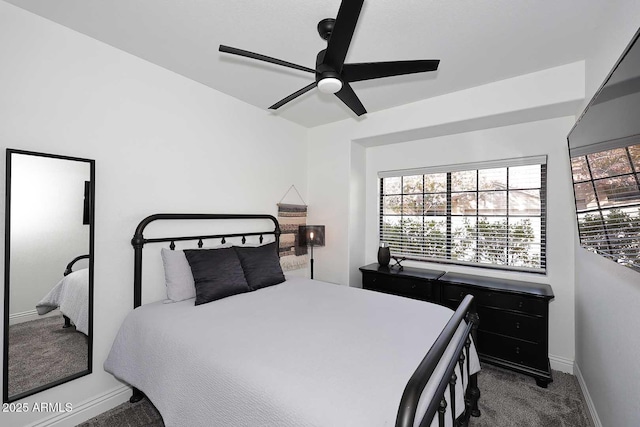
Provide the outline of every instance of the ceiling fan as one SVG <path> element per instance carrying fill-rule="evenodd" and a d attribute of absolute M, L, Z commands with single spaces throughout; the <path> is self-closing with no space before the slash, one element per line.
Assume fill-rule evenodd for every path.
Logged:
<path fill-rule="evenodd" d="M 319 22 L 318 29 L 321 38 L 327 41 L 327 48 L 318 52 L 315 69 L 306 67 L 252 52 L 223 45 L 219 46 L 219 51 L 226 53 L 242 56 L 291 68 L 315 74 L 315 81 L 272 105 L 268 108 L 275 110 L 317 86 L 321 92 L 334 94 L 359 117 L 367 112 L 350 85 L 353 82 L 400 75 L 433 71 L 437 70 L 440 60 L 419 60 L 344 64 L 345 59 L 364 0 L 342 0 L 336 19 L 328 18 Z"/>

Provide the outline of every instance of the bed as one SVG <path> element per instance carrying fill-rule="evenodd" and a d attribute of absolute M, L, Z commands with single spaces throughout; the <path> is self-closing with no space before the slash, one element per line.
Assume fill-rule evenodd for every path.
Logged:
<path fill-rule="evenodd" d="M 280 232 L 277 220 L 271 215 L 157 214 L 144 219 L 137 228 L 132 243 L 134 247 L 134 309 L 122 324 L 104 366 L 107 371 L 134 388 L 133 402 L 146 395 L 160 412 L 166 425 L 283 426 L 441 426 L 466 425 L 471 414 L 479 416 L 477 374 L 480 368 L 472 337 L 477 320 L 472 311 L 472 297 L 467 295 L 457 311 L 429 303 L 297 277 L 288 277 L 282 282 L 197 305 L 190 299 L 170 303 L 159 301 L 142 305 L 142 250 L 146 243 L 169 242 L 172 250 L 176 241 L 194 240 L 202 249 L 205 241 L 226 244 L 233 238 L 242 239 L 236 245 L 242 247 L 250 236 L 275 238 L 276 248 Z M 273 230 L 146 239 L 142 233 L 150 222 L 168 220 L 267 220 L 274 224 Z M 186 251 L 190 262 L 194 251 Z"/>
<path fill-rule="evenodd" d="M 55 309 L 60 309 L 65 321 L 63 328 L 67 328 L 75 324 L 76 330 L 86 335 L 88 334 L 89 272 L 88 268 L 73 270 L 74 264 L 83 259 L 89 259 L 90 255 L 81 255 L 69 262 L 64 272 L 64 276 L 40 301 L 35 307 L 39 315 L 43 315 Z"/>

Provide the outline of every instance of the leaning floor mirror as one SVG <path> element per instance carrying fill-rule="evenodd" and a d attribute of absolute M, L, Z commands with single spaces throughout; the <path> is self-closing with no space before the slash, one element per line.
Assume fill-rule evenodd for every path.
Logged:
<path fill-rule="evenodd" d="M 3 355 L 3 402 L 12 402 L 91 373 L 92 366 L 93 262 L 94 230 L 95 160 L 7 149 L 6 160 L 4 338 Z"/>

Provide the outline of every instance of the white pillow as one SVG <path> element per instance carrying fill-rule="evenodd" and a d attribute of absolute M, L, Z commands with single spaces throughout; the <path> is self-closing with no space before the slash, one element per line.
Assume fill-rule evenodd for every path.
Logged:
<path fill-rule="evenodd" d="M 161 252 L 164 268 L 167 293 L 167 298 L 172 302 L 177 302 L 196 297 L 195 283 L 192 272 L 183 250 L 173 250 L 162 248 Z M 224 244 L 219 246 L 203 248 L 201 249 L 216 249 L 232 247 L 232 244 Z"/>

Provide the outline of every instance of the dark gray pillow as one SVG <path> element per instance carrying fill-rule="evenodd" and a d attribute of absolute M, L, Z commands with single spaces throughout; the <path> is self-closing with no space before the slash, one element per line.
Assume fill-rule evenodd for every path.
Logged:
<path fill-rule="evenodd" d="M 233 248 L 222 248 L 224 249 L 194 250 L 184 250 L 185 255 L 190 266 L 193 274 L 196 292 L 195 306 L 233 295 L 250 291 L 244 273 L 237 255 Z"/>
<path fill-rule="evenodd" d="M 254 290 L 278 284 L 284 282 L 285 278 L 281 268 L 276 243 L 276 242 L 256 247 L 243 247 L 233 246 L 240 260 L 244 274 L 250 288 Z"/>

